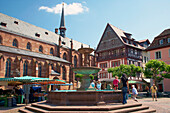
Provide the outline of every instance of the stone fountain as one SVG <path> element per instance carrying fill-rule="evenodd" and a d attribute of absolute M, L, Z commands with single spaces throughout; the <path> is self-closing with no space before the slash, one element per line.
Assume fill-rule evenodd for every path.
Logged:
<path fill-rule="evenodd" d="M 79 89 L 76 90 L 80 90 L 84 91 L 82 90 L 86 91 L 85 90 L 87 91 L 89 89 L 90 85 L 90 79 L 89 75 L 92 74 L 98 73 L 100 70 L 100 68 L 96 67 L 88 66 L 90 65 L 89 58 L 88 59 L 89 54 L 93 52 L 94 50 L 91 48 L 82 48 L 78 49 L 79 52 L 80 53 L 84 56 L 83 65 L 84 66 L 73 68 L 73 72 L 76 73 L 85 75 L 82 77 L 81 86 Z"/>
<path fill-rule="evenodd" d="M 88 58 L 89 54 L 93 52 L 94 50 L 91 48 L 80 48 L 78 51 L 84 56 L 83 65 L 83 66 L 75 68 L 73 68 L 73 72 L 76 73 L 83 74 L 81 85 L 80 89 L 76 90 L 66 90 L 52 91 L 48 93 L 48 98 L 47 103 L 53 104 L 56 105 L 65 105 L 63 106 L 70 105 L 101 105 L 109 103 L 117 103 L 122 102 L 123 96 L 122 97 L 122 92 L 119 90 L 89 90 L 90 84 L 90 79 L 89 75 L 92 74 L 98 73 L 100 70 L 100 68 L 94 67 L 89 66 L 89 62 Z"/>

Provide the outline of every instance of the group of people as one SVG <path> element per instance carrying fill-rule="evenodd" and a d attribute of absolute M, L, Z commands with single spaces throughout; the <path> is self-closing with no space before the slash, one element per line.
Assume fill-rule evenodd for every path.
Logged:
<path fill-rule="evenodd" d="M 96 90 L 101 90 L 101 84 L 102 86 L 101 81 L 98 80 L 97 83 L 94 79 L 91 83 L 91 85 L 92 87 L 98 89 Z"/>
<path fill-rule="evenodd" d="M 115 90 L 118 90 L 118 84 L 121 83 L 122 83 L 123 87 L 122 85 L 123 101 L 122 103 L 125 104 L 127 103 L 126 98 L 127 100 L 127 93 L 129 93 L 129 88 L 128 79 L 126 75 L 127 74 L 122 74 L 122 76 L 120 80 L 120 83 L 117 76 L 115 76 L 115 80 L 114 78 L 113 83 Z M 154 97 L 156 102 L 157 100 L 157 88 L 154 83 L 153 86 L 150 88 L 152 96 L 153 101 L 154 101 Z M 132 93 L 134 101 L 137 101 L 136 96 L 137 98 L 138 93 L 137 88 L 136 90 L 135 85 L 132 85 Z"/>
<path fill-rule="evenodd" d="M 24 99 L 24 93 L 23 89 L 19 86 L 17 86 L 17 85 L 13 87 L 13 93 L 17 98 L 18 101 L 17 102 L 18 104 L 22 104 Z"/>

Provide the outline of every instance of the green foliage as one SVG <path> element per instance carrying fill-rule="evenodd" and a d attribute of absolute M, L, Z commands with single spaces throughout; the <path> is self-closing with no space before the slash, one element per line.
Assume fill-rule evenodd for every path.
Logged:
<path fill-rule="evenodd" d="M 146 78 L 152 78 L 153 73 L 150 69 L 146 68 L 145 69 L 143 72 Z"/>
<path fill-rule="evenodd" d="M 113 68 L 109 68 L 108 70 L 107 68 L 108 73 L 112 73 L 113 72 Z"/>
<path fill-rule="evenodd" d="M 75 77 L 80 79 L 81 80 L 84 75 L 82 74 L 76 74 Z M 92 81 L 94 79 L 94 75 L 90 74 L 92 75 L 89 75 Z"/>
<path fill-rule="evenodd" d="M 89 75 L 92 81 L 94 79 L 94 75 L 91 74 Z"/>
<path fill-rule="evenodd" d="M 76 74 L 75 77 L 78 78 L 82 78 L 84 76 L 81 74 Z"/>
<path fill-rule="evenodd" d="M 114 76 L 118 76 L 120 78 L 124 72 L 127 76 L 134 76 L 135 77 L 137 73 L 141 73 L 142 72 L 142 68 L 138 66 L 133 65 L 135 64 L 127 65 L 121 64 L 123 65 L 118 66 L 120 67 L 109 68 L 108 71 L 108 72 L 113 74 L 113 78 Z"/>
<path fill-rule="evenodd" d="M 153 59 L 155 60 L 151 60 L 147 62 L 149 63 L 146 63 L 146 66 L 144 72 L 145 77 L 150 78 L 152 78 L 156 81 L 154 82 L 159 81 L 164 79 L 162 78 L 170 78 L 170 65 L 167 65 L 165 62 L 157 60 Z"/>

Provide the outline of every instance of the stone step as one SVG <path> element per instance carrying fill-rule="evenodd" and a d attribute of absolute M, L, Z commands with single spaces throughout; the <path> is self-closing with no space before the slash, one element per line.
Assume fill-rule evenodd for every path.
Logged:
<path fill-rule="evenodd" d="M 18 111 L 22 113 L 35 113 L 26 109 L 19 109 Z"/>
<path fill-rule="evenodd" d="M 32 106 L 27 106 L 24 108 L 32 112 L 41 113 L 49 113 L 49 111 L 41 109 L 42 108 L 30 107 Z"/>
<path fill-rule="evenodd" d="M 147 110 L 143 110 L 132 112 L 133 113 L 149 113 L 156 112 L 156 110 L 154 109 L 145 109 Z"/>
<path fill-rule="evenodd" d="M 134 107 L 121 109 L 116 110 L 108 111 L 108 113 L 125 113 L 137 111 L 142 110 L 149 109 L 149 107 L 147 106 L 141 106 L 137 107 Z"/>
<path fill-rule="evenodd" d="M 99 106 L 53 106 L 46 104 L 42 104 L 32 103 L 34 104 L 30 104 L 34 107 L 40 108 L 42 109 L 52 111 L 107 111 L 120 109 L 134 107 L 141 106 L 143 105 L 139 103 L 133 104 L 119 105 L 115 105 Z"/>

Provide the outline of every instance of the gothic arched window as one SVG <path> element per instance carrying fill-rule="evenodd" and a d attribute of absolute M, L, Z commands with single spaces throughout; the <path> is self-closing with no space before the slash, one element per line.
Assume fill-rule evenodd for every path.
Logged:
<path fill-rule="evenodd" d="M 28 63 L 29 62 L 25 61 L 23 67 L 23 76 L 27 76 L 28 74 Z"/>
<path fill-rule="evenodd" d="M 63 59 L 66 60 L 67 60 L 67 54 L 65 52 L 63 55 Z"/>
<path fill-rule="evenodd" d="M 54 70 L 54 64 L 51 64 L 51 69 Z"/>
<path fill-rule="evenodd" d="M 2 44 L 2 37 L 0 35 L 0 44 Z"/>
<path fill-rule="evenodd" d="M 5 77 L 10 77 L 11 73 L 11 59 L 8 58 L 6 62 L 6 66 Z"/>
<path fill-rule="evenodd" d="M 52 47 L 50 50 L 50 54 L 52 54 L 53 56 L 54 51 Z"/>
<path fill-rule="evenodd" d="M 29 42 L 28 41 L 27 46 L 26 48 L 30 50 L 31 50 L 31 43 Z"/>
<path fill-rule="evenodd" d="M 74 59 L 74 67 L 77 67 L 77 56 L 75 54 Z"/>
<path fill-rule="evenodd" d="M 15 38 L 13 41 L 13 45 L 14 47 L 18 47 L 18 42 Z"/>
<path fill-rule="evenodd" d="M 43 52 L 43 48 L 40 44 L 39 48 L 39 52 Z"/>
<path fill-rule="evenodd" d="M 63 73 L 62 79 L 65 80 L 66 80 L 66 69 L 63 65 L 62 69 Z"/>
<path fill-rule="evenodd" d="M 42 67 L 40 62 L 38 65 L 38 77 L 41 77 L 42 71 Z"/>

